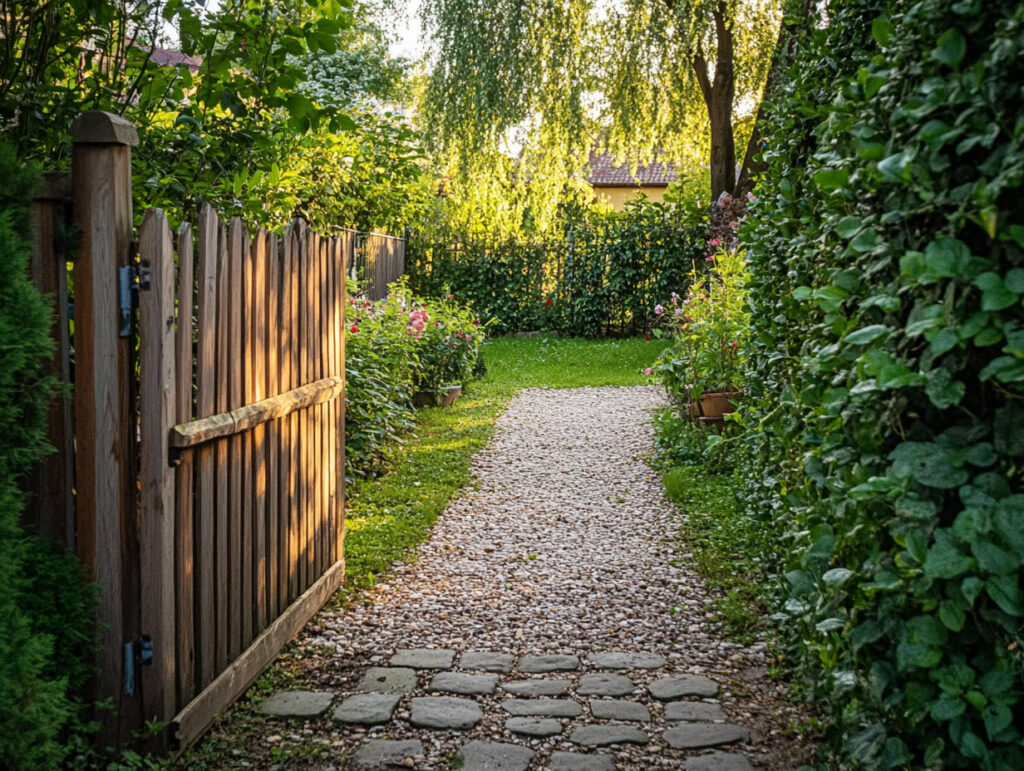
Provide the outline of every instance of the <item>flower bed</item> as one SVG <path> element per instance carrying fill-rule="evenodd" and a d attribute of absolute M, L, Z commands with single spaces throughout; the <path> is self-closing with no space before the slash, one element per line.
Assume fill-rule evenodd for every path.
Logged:
<path fill-rule="evenodd" d="M 482 344 L 486 336 L 483 325 L 474 316 L 469 306 L 458 302 L 450 295 L 447 299 L 426 301 L 413 296 L 403 280 L 392 285 L 388 297 L 377 302 L 355 298 L 350 299 L 346 319 L 346 472 L 349 477 L 375 475 L 383 469 L 405 433 L 414 426 L 414 394 L 421 391 L 439 395 L 447 386 L 468 383 L 478 365 Z"/>

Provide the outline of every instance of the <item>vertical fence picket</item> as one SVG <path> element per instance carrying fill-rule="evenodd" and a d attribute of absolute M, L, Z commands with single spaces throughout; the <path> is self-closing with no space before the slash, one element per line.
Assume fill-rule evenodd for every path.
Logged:
<path fill-rule="evenodd" d="M 290 579 L 290 600 L 298 596 L 303 589 L 304 563 L 302 550 L 305 514 L 304 470 L 306 458 L 303 453 L 304 425 L 304 410 L 292 412 L 291 443 L 291 485 L 289 553 Z M 291 233 L 292 254 L 291 289 L 292 371 L 291 384 L 293 388 L 301 385 L 305 376 L 303 350 L 305 339 L 303 327 L 304 316 L 302 297 L 304 263 L 300 246 L 302 229 L 300 223 L 296 220 Z"/>
<path fill-rule="evenodd" d="M 215 533 L 216 603 L 216 653 L 215 668 L 218 673 L 225 668 L 229 660 L 229 631 L 230 623 L 229 588 L 230 576 L 229 553 L 230 457 L 230 441 L 216 442 L 216 529 Z M 230 299 L 232 271 L 227 229 L 222 222 L 219 226 L 219 235 L 217 323 L 217 363 L 215 369 L 217 380 L 217 414 L 231 409 L 229 375 L 231 368 L 230 322 L 231 308 Z"/>
<path fill-rule="evenodd" d="M 282 419 L 268 422 L 266 434 L 267 478 L 266 506 L 267 528 L 267 563 L 266 590 L 267 612 L 269 620 L 276 618 L 279 611 L 279 546 L 280 528 L 279 523 L 280 499 L 279 475 L 280 469 L 280 439 Z M 274 234 L 268 234 L 266 273 L 267 285 L 265 355 L 266 381 L 266 394 L 272 397 L 281 393 L 279 369 L 280 327 L 278 322 L 280 309 L 280 263 L 278 249 L 279 242 Z"/>
<path fill-rule="evenodd" d="M 197 498 L 198 509 L 195 516 L 197 544 L 196 560 L 197 611 L 195 615 L 198 633 L 197 648 L 198 688 L 203 689 L 212 681 L 216 664 L 216 620 L 215 589 L 218 577 L 215 571 L 215 523 L 216 485 L 215 448 L 207 444 L 199 447 L 195 453 L 199 491 Z M 219 226 L 216 213 L 207 203 L 200 212 L 199 227 L 199 279 L 197 325 L 197 418 L 212 416 L 217 408 L 217 287 L 219 246 L 218 242 Z"/>
<path fill-rule="evenodd" d="M 140 233 L 140 256 L 143 266 L 149 262 L 151 287 L 140 292 L 139 305 L 140 331 L 140 461 L 139 478 L 140 500 L 140 593 L 141 627 L 155 642 L 151 666 L 143 670 L 143 719 L 164 721 L 175 712 L 175 595 L 174 591 L 175 539 L 175 476 L 170 471 L 167 436 L 175 423 L 177 405 L 176 392 L 174 320 L 174 258 L 171 235 L 165 214 L 160 209 L 149 209 L 144 217 Z"/>
<path fill-rule="evenodd" d="M 313 416 L 315 428 L 314 451 L 316 458 L 315 467 L 319 470 L 314 479 L 316 505 L 313 571 L 313 576 L 319 576 L 324 570 L 326 502 L 325 497 L 327 476 L 321 472 L 325 457 L 325 405 L 320 404 L 313 408 Z M 324 376 L 323 361 L 324 333 L 323 322 L 324 314 L 324 273 L 325 245 L 324 240 L 314 233 L 313 237 L 314 281 L 313 308 L 314 314 L 314 346 L 313 361 L 314 365 L 313 380 L 319 380 Z"/>
<path fill-rule="evenodd" d="M 244 466 L 243 435 L 235 434 L 228 441 L 230 462 L 228 528 L 228 656 L 233 660 L 242 650 L 242 545 L 243 479 L 248 475 Z M 228 362 L 229 410 L 244 406 L 243 331 L 245 315 L 245 231 L 240 219 L 234 216 L 229 224 L 228 247 L 230 268 L 228 273 L 229 299 L 229 355 Z"/>
<path fill-rule="evenodd" d="M 254 507 L 255 489 L 254 448 L 254 429 L 236 435 L 241 449 L 241 465 L 242 469 L 240 519 L 240 542 L 238 546 L 241 564 L 240 579 L 241 595 L 240 599 L 241 641 L 240 650 L 246 649 L 252 640 L 253 632 Z M 242 304 L 240 360 L 242 393 L 241 405 L 254 403 L 253 320 L 255 272 L 255 242 L 243 228 L 241 251 L 242 257 Z"/>
<path fill-rule="evenodd" d="M 293 415 L 287 415 L 281 421 L 280 517 L 279 530 L 279 602 L 282 608 L 289 603 L 291 595 L 293 562 L 290 555 L 291 544 L 294 540 L 294 476 L 292 463 L 294 442 L 293 433 Z M 294 335 L 292 294 L 293 254 L 291 228 L 290 224 L 285 230 L 282 239 L 280 326 L 281 332 L 279 362 L 281 376 L 280 385 L 282 392 L 289 390 L 294 386 L 292 379 L 292 356 Z"/>
<path fill-rule="evenodd" d="M 195 693 L 194 613 L 195 599 L 194 460 L 193 453 L 185 453 L 180 459 L 175 473 L 176 481 L 175 501 L 176 559 L 175 576 L 177 637 L 176 641 L 177 699 L 178 704 L 188 703 Z M 193 310 L 194 274 L 193 232 L 190 225 L 183 223 L 178 232 L 177 242 L 178 260 L 176 354 L 176 423 L 186 423 L 192 419 L 193 395 Z"/>
<path fill-rule="evenodd" d="M 253 522 L 252 595 L 255 613 L 253 620 L 255 634 L 263 629 L 267 622 L 267 498 L 266 425 L 262 424 L 253 428 L 252 435 L 254 480 L 253 501 Z M 251 323 L 252 335 L 252 378 L 250 388 L 250 402 L 259 402 L 268 397 L 266 385 L 266 309 L 267 233 L 260 228 L 254 237 L 252 246 L 253 286 Z"/>

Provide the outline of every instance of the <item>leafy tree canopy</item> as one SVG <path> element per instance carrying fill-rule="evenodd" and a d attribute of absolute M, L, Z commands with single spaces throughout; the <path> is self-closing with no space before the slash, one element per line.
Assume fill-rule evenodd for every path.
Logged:
<path fill-rule="evenodd" d="M 518 132 L 520 154 L 529 168 L 542 164 L 565 180 L 583 167 L 587 151 L 601 138 L 618 157 L 636 162 L 651 158 L 655 149 L 664 149 L 670 158 L 689 166 L 712 165 L 712 194 L 735 188 L 734 120 L 756 109 L 777 41 L 782 0 L 631 0 L 613 7 L 590 0 L 486 0 L 426 0 L 423 15 L 436 43 L 436 61 L 425 99 L 425 118 L 436 146 L 457 153 L 461 168 L 495 164 L 496 153 Z"/>

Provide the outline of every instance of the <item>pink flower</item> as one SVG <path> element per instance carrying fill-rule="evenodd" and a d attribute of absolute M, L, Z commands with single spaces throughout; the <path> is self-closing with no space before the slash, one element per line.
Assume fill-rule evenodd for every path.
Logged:
<path fill-rule="evenodd" d="M 674 312 L 675 317 L 676 316 L 681 316 L 684 312 L 683 308 L 676 308 Z"/>
<path fill-rule="evenodd" d="M 353 324 L 348 330 L 352 333 L 356 333 L 360 330 L 359 329 L 357 325 Z"/>
<path fill-rule="evenodd" d="M 711 262 L 715 259 L 713 255 L 710 255 L 705 258 L 706 263 L 707 262 Z"/>
<path fill-rule="evenodd" d="M 718 246 L 720 243 L 720 239 L 716 238 L 714 239 L 713 239 L 709 242 L 711 246 Z"/>
<path fill-rule="evenodd" d="M 659 304 L 657 304 L 654 309 L 654 313 L 657 315 L 661 315 L 664 314 L 665 310 L 663 306 Z"/>
<path fill-rule="evenodd" d="M 746 198 L 749 202 L 753 202 L 757 200 L 756 195 L 755 197 L 753 193 L 750 192 L 746 193 Z"/>
<path fill-rule="evenodd" d="M 653 369 L 651 368 L 647 368 L 644 370 L 644 374 L 648 376 L 653 374 Z"/>
<path fill-rule="evenodd" d="M 671 292 L 671 301 L 673 305 L 677 304 L 679 299 L 679 295 L 675 292 Z"/>
<path fill-rule="evenodd" d="M 440 321 L 436 321 L 435 323 L 435 327 L 439 329 L 442 325 Z"/>

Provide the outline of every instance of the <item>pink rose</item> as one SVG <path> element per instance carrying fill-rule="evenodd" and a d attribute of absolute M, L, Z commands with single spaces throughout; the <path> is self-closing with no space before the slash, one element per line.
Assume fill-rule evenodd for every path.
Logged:
<path fill-rule="evenodd" d="M 644 370 L 644 374 L 648 376 L 653 374 L 653 369 L 651 368 L 647 368 Z"/>

